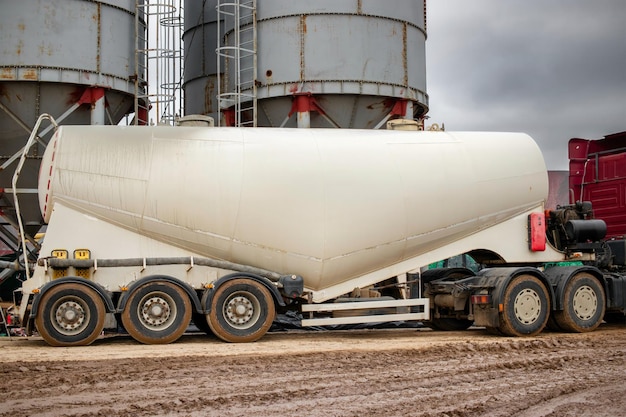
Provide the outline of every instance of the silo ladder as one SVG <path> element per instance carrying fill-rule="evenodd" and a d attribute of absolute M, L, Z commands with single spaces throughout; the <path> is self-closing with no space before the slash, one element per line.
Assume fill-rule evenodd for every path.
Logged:
<path fill-rule="evenodd" d="M 218 63 L 218 99 L 219 109 L 225 119 L 218 122 L 231 126 L 242 126 L 255 127 L 257 123 L 257 110 L 256 87 L 257 63 L 256 47 L 257 43 L 256 24 L 256 0 L 218 0 L 217 8 L 218 16 L 218 43 L 217 47 Z M 221 40 L 221 24 L 228 28 L 232 27 Z M 220 68 L 222 57 L 224 61 L 225 68 Z"/>

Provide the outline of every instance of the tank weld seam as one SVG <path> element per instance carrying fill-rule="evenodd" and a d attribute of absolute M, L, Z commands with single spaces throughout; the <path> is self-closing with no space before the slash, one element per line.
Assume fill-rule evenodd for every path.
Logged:
<path fill-rule="evenodd" d="M 266 88 L 285 86 L 296 84 L 304 84 L 309 83 L 313 84 L 318 83 L 358 83 L 362 85 L 381 85 L 390 86 L 403 89 L 410 93 L 407 98 L 415 99 L 422 98 L 426 99 L 428 96 L 425 92 L 415 87 L 396 83 L 384 82 L 369 80 L 345 79 L 302 79 L 304 80 L 292 81 L 288 81 L 268 83 L 264 83 L 260 82 L 256 89 L 260 90 Z M 322 91 L 310 92 L 315 95 L 336 94 L 340 94 L 335 92 Z M 284 95 L 291 96 L 293 93 L 283 94 Z"/>
<path fill-rule="evenodd" d="M 90 3 L 92 3 L 102 5 L 107 7 L 125 12 L 131 16 L 135 16 L 135 15 L 134 11 L 129 10 L 120 6 L 115 5 L 110 3 L 96 0 L 83 0 Z"/>
<path fill-rule="evenodd" d="M 485 216 L 474 217 L 465 221 L 457 223 L 423 233 L 407 236 L 403 238 L 351 252 L 324 259 L 324 261 L 331 261 L 354 255 L 359 253 L 363 253 L 381 248 L 408 242 L 413 240 L 422 238 L 444 231 L 465 225 L 470 225 L 475 223 L 479 223 L 476 228 L 469 232 L 466 236 L 473 234 L 520 215 L 527 211 L 532 209 L 534 206 L 522 205 L 524 206 L 518 206 L 512 209 L 512 214 L 509 215 L 503 220 L 499 218 L 500 215 L 505 213 L 505 211 L 495 213 Z M 494 220 L 490 222 L 482 224 L 481 221 L 492 216 Z M 416 255 L 409 255 L 408 258 Z M 506 210 L 506 212 L 511 212 L 511 210 Z"/>
<path fill-rule="evenodd" d="M 397 18 L 386 16 L 371 14 L 340 12 L 315 12 L 311 13 L 297 13 L 280 15 L 257 19 L 257 23 L 274 20 L 293 17 L 307 16 L 355 16 L 369 18 L 373 18 L 387 20 L 396 22 L 406 24 L 413 27 L 417 29 L 425 35 L 426 35 L 425 30 L 415 23 Z"/>
<path fill-rule="evenodd" d="M 35 70 L 49 69 L 63 71 L 68 71 L 73 72 L 94 74 L 117 79 L 127 82 L 129 81 L 127 78 L 121 77 L 118 75 L 107 73 L 90 70 L 76 68 L 55 66 L 37 65 L 30 65 L 21 64 L 17 65 L 0 65 L 0 69 L 37 69 Z"/>
<path fill-rule="evenodd" d="M 276 248 L 271 247 L 257 244 L 250 242 L 244 241 L 237 239 L 232 239 L 232 242 L 246 246 L 253 247 L 259 249 L 266 250 L 278 253 L 296 257 L 303 259 L 310 260 L 316 262 L 321 262 L 324 260 L 318 257 L 312 256 L 290 251 L 283 250 Z"/>

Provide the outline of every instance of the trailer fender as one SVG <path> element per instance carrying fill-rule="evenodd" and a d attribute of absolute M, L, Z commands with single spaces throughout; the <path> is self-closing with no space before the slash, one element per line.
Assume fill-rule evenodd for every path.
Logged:
<path fill-rule="evenodd" d="M 214 283 L 212 288 L 208 289 L 202 296 L 201 304 L 203 311 L 201 311 L 207 315 L 210 311 L 210 307 L 214 294 L 219 287 L 226 282 L 240 278 L 246 278 L 258 282 L 266 287 L 271 293 L 276 305 L 283 307 L 286 305 L 278 289 L 274 283 L 268 279 L 254 274 L 238 272 L 224 276 L 219 279 Z"/>
<path fill-rule="evenodd" d="M 34 297 L 31 309 L 30 318 L 34 319 L 38 312 L 40 301 L 43 295 L 52 288 L 62 284 L 70 283 L 74 283 L 87 286 L 97 292 L 104 302 L 107 313 L 114 313 L 116 310 L 111 298 L 110 292 L 104 289 L 102 286 L 95 282 L 83 278 L 70 276 L 57 279 L 49 282 L 44 285 Z"/>
<path fill-rule="evenodd" d="M 598 279 L 605 291 L 605 295 L 609 293 L 606 281 L 601 271 L 594 267 L 590 266 L 555 266 L 545 270 L 544 273 L 549 283 L 552 290 L 553 305 L 552 310 L 562 310 L 564 305 L 564 294 L 565 288 L 569 281 L 576 275 L 582 272 L 588 273 Z"/>
<path fill-rule="evenodd" d="M 543 273 L 536 268 L 528 267 L 509 267 L 507 268 L 494 268 L 481 270 L 478 274 L 476 283 L 480 286 L 491 288 L 490 293 L 492 297 L 492 305 L 496 308 L 502 303 L 505 290 L 513 278 L 523 274 L 535 276 L 544 284 L 548 292 L 550 299 L 554 300 L 554 290 L 549 281 Z"/>
<path fill-rule="evenodd" d="M 202 307 L 196 290 L 188 284 L 174 277 L 163 275 L 150 275 L 152 276 L 147 276 L 131 283 L 125 291 L 123 291 L 118 303 L 116 313 L 120 313 L 123 312 L 130 296 L 137 288 L 149 282 L 162 281 L 168 282 L 178 286 L 186 292 L 190 299 L 193 306 L 193 311 L 198 312 L 202 312 Z"/>

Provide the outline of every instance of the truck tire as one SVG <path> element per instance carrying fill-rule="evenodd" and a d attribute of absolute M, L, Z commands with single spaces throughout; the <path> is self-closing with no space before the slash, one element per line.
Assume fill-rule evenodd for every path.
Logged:
<path fill-rule="evenodd" d="M 104 327 L 105 316 L 106 312 L 104 302 L 98 293 L 87 286 L 75 283 L 67 283 L 50 288 L 41 298 L 39 310 L 35 322 L 38 332 L 47 343 L 53 346 L 82 346 L 91 344 L 101 333 Z"/>
<path fill-rule="evenodd" d="M 600 325 L 604 317 L 605 311 L 605 293 L 603 287 L 597 279 L 588 273 L 579 273 L 573 277 L 565 286 L 563 296 L 563 309 L 555 312 L 555 321 L 562 330 L 569 332 L 575 332 L 579 333 L 592 331 Z"/>
<path fill-rule="evenodd" d="M 153 281 L 140 286 L 129 297 L 126 307 L 122 313 L 121 318 L 124 328 L 135 340 L 145 344 L 165 344 L 173 342 L 182 336 L 190 323 L 192 311 L 190 299 L 182 288 L 170 282 L 160 281 Z"/>
<path fill-rule="evenodd" d="M 275 317 L 275 308 L 273 299 L 268 289 L 262 284 L 254 280 L 243 278 L 238 278 L 226 282 L 217 288 L 211 301 L 208 322 L 214 334 L 224 341 L 238 343 L 255 341 L 262 337 L 269 329 Z"/>
<path fill-rule="evenodd" d="M 504 292 L 503 301 L 503 310 L 500 314 L 500 323 L 498 328 L 504 335 L 511 336 L 532 336 L 541 332 L 545 327 L 549 318 L 550 308 L 550 304 L 548 292 L 545 286 L 538 278 L 531 275 L 521 275 L 512 279 Z"/>

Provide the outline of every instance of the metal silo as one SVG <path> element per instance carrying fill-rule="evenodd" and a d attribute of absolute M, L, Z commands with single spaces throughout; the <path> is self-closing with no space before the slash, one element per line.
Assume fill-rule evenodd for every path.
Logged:
<path fill-rule="evenodd" d="M 0 185 L 3 191 L 11 188 L 11 179 L 15 166 L 15 157 L 23 147 L 38 116 L 47 112 L 63 124 L 117 124 L 133 107 L 135 85 L 132 75 L 135 71 L 136 36 L 135 31 L 135 18 L 136 2 L 132 0 L 0 0 L 0 156 L 1 160 Z M 35 189 L 40 157 L 48 135 L 41 133 L 42 140 L 29 151 L 29 155 L 19 180 L 20 204 L 25 224 L 30 224 L 29 233 L 35 233 L 41 224 Z M 3 218 L 0 238 L 6 246 L 14 246 L 14 238 L 5 228 L 10 226 L 11 196 L 1 193 Z"/>
<path fill-rule="evenodd" d="M 239 16 L 233 17 L 232 9 L 225 8 L 223 46 L 224 54 L 237 54 L 233 50 L 239 49 L 240 59 L 226 59 L 223 68 L 225 81 L 221 88 L 231 94 L 239 84 L 242 101 L 249 101 L 252 96 L 256 97 L 255 111 L 258 126 L 281 126 L 361 128 L 383 128 L 386 120 L 396 117 L 419 117 L 427 112 L 428 100 L 426 92 L 425 57 L 425 0 L 324 0 L 308 1 L 276 0 L 239 0 L 219 3 L 240 5 Z M 245 52 L 253 48 L 257 54 L 253 57 Z M 249 111 L 241 117 L 248 120 L 253 113 Z M 224 100 L 221 107 L 229 107 L 228 100 Z"/>
<path fill-rule="evenodd" d="M 183 38 L 185 53 L 184 82 L 185 98 L 185 113 L 209 115 L 213 117 L 217 117 L 217 106 L 216 97 L 218 89 L 216 84 L 218 79 L 217 74 L 217 61 L 216 48 L 218 37 L 217 13 L 216 8 L 217 0 L 208 0 L 204 1 L 185 1 L 184 31 Z"/>

